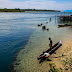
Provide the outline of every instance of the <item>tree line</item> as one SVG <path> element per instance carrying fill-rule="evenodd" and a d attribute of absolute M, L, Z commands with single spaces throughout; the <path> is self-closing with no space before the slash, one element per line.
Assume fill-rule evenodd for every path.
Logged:
<path fill-rule="evenodd" d="M 4 9 L 0 9 L 0 12 L 24 12 L 24 11 L 18 8 L 13 9 L 9 9 L 5 8 Z"/>
<path fill-rule="evenodd" d="M 5 9 L 0 9 L 0 12 L 19 12 L 32 11 L 43 11 L 56 12 L 61 12 L 58 10 L 48 10 L 36 9 L 18 9 L 20 8 L 11 9 L 3 8 Z"/>

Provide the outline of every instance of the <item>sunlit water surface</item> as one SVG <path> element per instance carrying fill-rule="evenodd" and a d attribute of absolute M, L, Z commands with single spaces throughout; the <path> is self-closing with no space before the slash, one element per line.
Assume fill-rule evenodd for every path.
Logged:
<path fill-rule="evenodd" d="M 43 51 L 48 49 L 49 47 L 49 42 L 48 38 L 51 37 L 53 41 L 53 45 L 54 44 L 60 40 L 63 42 L 61 43 L 63 43 L 71 39 L 72 37 L 72 27 L 70 27 L 58 28 L 57 24 L 63 24 L 63 22 L 59 22 L 58 20 L 55 20 L 55 15 L 62 15 L 63 13 L 46 12 L 41 12 L 43 13 L 0 13 L 0 72 L 9 72 L 9 67 L 12 62 L 13 64 L 14 58 L 14 56 L 18 51 L 19 53 L 17 57 L 17 62 L 21 65 L 16 65 L 16 67 L 15 67 L 17 71 L 18 72 L 22 71 L 21 70 L 25 72 L 45 72 L 45 65 L 47 68 L 47 64 L 46 63 L 40 64 L 39 63 L 38 59 L 37 61 L 37 56 L 43 52 Z M 37 26 L 38 24 L 42 24 L 41 23 L 45 25 L 47 29 L 48 27 L 50 31 L 42 30 L 42 28 Z M 68 23 L 72 23 L 70 22 L 65 22 Z M 50 20 L 51 17 L 51 22 Z M 49 23 L 46 23 L 47 22 Z"/>

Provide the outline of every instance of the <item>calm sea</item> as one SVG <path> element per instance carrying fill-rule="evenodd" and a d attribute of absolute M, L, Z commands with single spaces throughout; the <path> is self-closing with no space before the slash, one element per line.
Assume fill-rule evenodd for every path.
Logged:
<path fill-rule="evenodd" d="M 63 33 L 67 32 L 65 31 L 68 30 L 67 34 L 68 33 L 71 33 L 72 29 L 72 28 L 70 28 L 66 29 L 68 28 L 60 29 L 59 30 L 57 33 L 58 28 L 57 25 L 58 23 L 61 24 L 61 22 L 57 22 L 57 20 L 55 20 L 55 15 L 61 15 L 64 13 L 55 12 L 57 13 L 53 12 L 43 12 L 41 13 L 0 13 L 0 72 L 9 72 L 9 68 L 10 64 L 14 61 L 14 56 L 19 50 L 23 48 L 28 44 L 29 40 L 31 41 L 31 35 L 34 39 L 38 40 L 37 39 L 37 38 L 39 39 L 38 37 L 41 36 L 42 35 L 43 37 L 43 33 L 45 34 L 46 32 L 49 36 L 47 37 L 52 36 L 53 41 L 54 40 L 60 38 L 59 37 L 64 37 L 58 33 L 61 33 L 62 29 L 64 31 Z M 45 26 L 46 24 L 49 29 L 50 26 L 50 32 L 44 31 L 40 28 L 42 27 L 37 27 L 38 24 L 41 24 L 42 22 Z M 54 37 L 58 35 L 59 35 L 58 38 Z M 51 23 L 50 20 L 49 22 L 50 18 L 52 18 Z M 46 23 L 47 21 L 48 23 L 48 24 Z M 38 30 L 39 32 L 39 33 L 37 32 Z M 37 36 L 35 35 L 39 35 L 39 36 Z M 40 37 L 41 41 L 42 39 Z M 39 43 L 41 42 L 40 40 Z M 37 47 L 36 43 L 35 44 Z M 55 25 L 55 29 L 54 27 Z M 32 35 L 33 33 L 33 37 Z M 35 36 L 37 37 L 35 38 Z"/>

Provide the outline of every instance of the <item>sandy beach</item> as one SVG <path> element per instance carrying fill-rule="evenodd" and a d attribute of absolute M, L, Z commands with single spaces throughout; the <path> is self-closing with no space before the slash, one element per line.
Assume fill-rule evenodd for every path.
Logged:
<path fill-rule="evenodd" d="M 39 53 L 40 55 L 43 50 L 44 47 L 46 51 L 47 49 L 48 44 L 46 40 L 47 39 L 47 35 L 45 38 L 43 34 L 44 39 L 40 39 L 40 42 L 43 41 L 40 45 L 39 41 L 38 43 L 33 41 L 36 41 L 37 38 L 32 40 L 32 42 L 30 39 L 30 41 L 32 45 L 33 46 L 29 46 L 31 45 L 29 43 L 25 48 L 27 49 L 23 49 L 21 50 L 16 58 L 16 60 L 13 64 L 13 68 L 14 66 L 13 70 L 17 71 L 15 72 L 21 72 L 19 71 L 24 72 L 48 72 L 50 69 L 50 64 L 54 64 L 52 65 L 55 66 L 56 69 L 60 71 L 57 71 L 57 72 L 61 71 L 59 72 L 71 72 L 72 70 L 72 40 L 68 38 L 64 38 L 62 41 L 62 45 L 56 52 L 56 54 L 53 53 L 49 58 L 50 61 L 46 60 L 41 63 L 38 62 L 41 62 L 37 60 L 37 55 L 38 57 Z M 33 48 L 35 49 L 32 49 L 30 50 L 31 47 L 35 47 Z M 33 45 L 38 44 L 35 46 Z"/>
<path fill-rule="evenodd" d="M 34 71 L 36 72 L 37 69 L 39 70 L 37 72 L 42 72 L 40 71 L 42 69 L 42 71 L 47 72 L 50 70 L 50 67 L 49 64 L 54 64 L 55 68 L 58 69 L 60 72 L 72 72 L 72 41 L 67 43 L 67 44 L 65 44 L 61 48 L 56 51 L 56 54 L 53 54 L 49 58 L 51 61 L 45 61 L 45 62 L 43 62 L 44 63 L 38 64 L 39 61 L 35 60 L 35 61 L 31 61 L 30 59 L 28 62 L 31 62 L 31 66 L 33 65 L 34 62 L 37 62 L 36 66 L 37 65 L 37 68 L 35 67 L 33 70 L 32 67 L 28 68 L 28 71 L 26 70 L 27 68 L 25 69 L 25 67 L 24 67 L 24 61 L 22 60 L 20 61 L 18 58 L 16 62 L 14 62 L 14 69 L 16 72 L 20 72 L 21 71 L 21 72 L 24 72 L 24 71 L 29 72 L 30 71 L 30 72 L 33 72 Z M 26 66 L 26 65 L 29 66 L 29 65 L 27 65 L 27 64 L 25 65 Z M 32 70 L 30 70 L 31 68 Z M 36 56 L 33 56 L 36 57 Z M 38 67 L 40 67 L 38 68 Z M 62 68 L 60 69 L 60 68 Z M 36 69 L 34 70 L 34 69 Z M 23 52 L 22 52 L 23 53 Z M 22 56 L 23 57 L 23 56 Z M 32 57 L 32 56 L 31 56 Z M 28 59 L 27 59 L 28 60 Z M 43 69 L 42 68 L 43 68 Z M 62 69 L 62 70 L 61 70 Z"/>
<path fill-rule="evenodd" d="M 60 68 L 62 68 L 62 71 L 65 72 L 72 72 L 72 39 L 71 41 L 64 44 L 63 45 L 63 46 L 55 52 L 58 54 L 54 54 L 50 56 L 50 59 L 52 59 L 52 62 L 50 63 L 55 63 L 57 70 L 58 68 L 61 72 Z"/>

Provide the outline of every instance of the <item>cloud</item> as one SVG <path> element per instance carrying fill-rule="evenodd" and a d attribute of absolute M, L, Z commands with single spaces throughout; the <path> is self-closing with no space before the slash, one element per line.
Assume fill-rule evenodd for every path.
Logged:
<path fill-rule="evenodd" d="M 53 0 L 54 1 L 46 0 L 35 0 L 23 1 L 19 2 L 21 1 L 17 2 L 19 1 L 4 0 L 0 0 L 0 8 L 21 8 L 26 9 L 24 8 L 29 8 L 42 9 L 48 9 L 57 10 L 61 10 L 72 9 L 71 6 L 72 8 L 72 3 L 67 2 L 66 4 L 66 2 L 60 3 Z"/>

